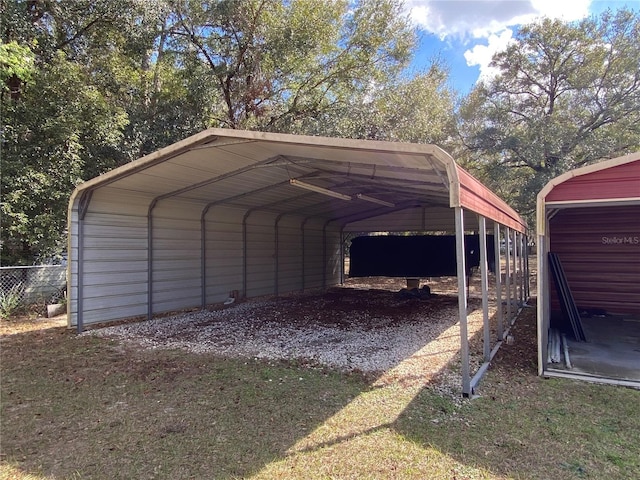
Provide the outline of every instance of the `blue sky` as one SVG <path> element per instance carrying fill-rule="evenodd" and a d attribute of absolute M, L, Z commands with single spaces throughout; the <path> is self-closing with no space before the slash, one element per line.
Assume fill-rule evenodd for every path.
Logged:
<path fill-rule="evenodd" d="M 544 16 L 572 21 L 591 15 L 600 13 L 608 8 L 614 10 L 626 6 L 640 11 L 640 0 L 613 1 L 597 0 L 405 0 L 405 5 L 414 23 L 418 28 L 419 46 L 412 68 L 417 70 L 422 69 L 429 65 L 433 57 L 438 56 L 445 60 L 451 69 L 451 85 L 462 94 L 468 93 L 481 76 L 490 77 L 492 72 L 487 65 L 495 52 L 505 48 L 518 26 L 533 21 L 537 18 Z"/>

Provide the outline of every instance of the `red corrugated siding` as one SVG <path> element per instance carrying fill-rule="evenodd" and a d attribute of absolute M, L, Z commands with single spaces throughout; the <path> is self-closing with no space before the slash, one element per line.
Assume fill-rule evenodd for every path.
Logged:
<path fill-rule="evenodd" d="M 577 305 L 581 308 L 600 308 L 612 313 L 640 314 L 640 205 L 629 206 L 572 208 L 560 211 L 550 222 L 549 234 L 550 238 L 550 251 L 557 253 L 564 268 L 568 282 Z M 557 299 L 552 289 L 552 310 L 559 310 Z"/>
<path fill-rule="evenodd" d="M 478 180 L 461 167 L 456 165 L 457 173 L 460 184 L 459 194 L 461 206 L 508 227 L 522 233 L 526 233 L 526 225 L 520 215 L 494 193 L 488 189 Z"/>
<path fill-rule="evenodd" d="M 640 160 L 575 177 L 567 180 L 553 188 L 546 197 L 545 202 L 626 198 L 640 197 Z"/>

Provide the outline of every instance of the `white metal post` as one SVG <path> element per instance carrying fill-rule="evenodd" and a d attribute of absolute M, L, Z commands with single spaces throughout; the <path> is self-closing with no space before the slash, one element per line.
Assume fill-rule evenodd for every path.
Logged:
<path fill-rule="evenodd" d="M 519 233 L 519 245 L 520 253 L 519 257 L 520 261 L 520 305 L 524 305 L 526 299 L 525 298 L 525 262 L 524 235 L 521 233 Z"/>
<path fill-rule="evenodd" d="M 472 396 L 470 381 L 469 348 L 467 316 L 466 278 L 465 255 L 464 226 L 463 211 L 461 207 L 455 207 L 456 250 L 457 262 L 458 299 L 461 345 L 461 360 L 462 378 L 463 396 Z"/>
<path fill-rule="evenodd" d="M 512 264 L 513 280 L 512 285 L 513 289 L 513 293 L 512 298 L 513 302 L 517 305 L 518 297 L 518 276 L 517 265 L 518 267 L 517 258 L 517 231 L 512 229 L 512 236 L 513 254 L 512 258 L 513 266 Z M 517 308 L 512 312 L 513 316 L 510 322 L 513 322 L 513 318 L 515 318 L 517 312 Z"/>
<path fill-rule="evenodd" d="M 483 319 L 483 352 L 485 361 L 490 361 L 491 344 L 488 305 L 488 281 L 486 227 L 486 220 L 484 216 L 479 216 L 479 237 L 480 261 L 482 297 Z"/>
<path fill-rule="evenodd" d="M 510 246 L 511 240 L 511 233 L 510 228 L 507 227 L 505 237 L 505 282 L 506 304 L 506 319 L 508 324 L 511 320 L 511 277 L 511 250 Z"/>
<path fill-rule="evenodd" d="M 497 313 L 497 335 L 499 341 L 503 340 L 504 331 L 503 326 L 502 290 L 502 280 L 501 276 L 502 272 L 501 265 L 500 236 L 500 232 L 501 228 L 497 221 L 494 225 L 494 238 L 495 260 L 495 271 L 496 291 Z"/>

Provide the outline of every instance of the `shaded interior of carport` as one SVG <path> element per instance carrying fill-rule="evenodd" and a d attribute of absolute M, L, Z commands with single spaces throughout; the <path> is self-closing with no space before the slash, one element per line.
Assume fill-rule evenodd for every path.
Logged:
<path fill-rule="evenodd" d="M 630 386 L 640 387 L 640 152 L 567 172 L 548 183 L 538 196 L 538 354 L 539 374 L 547 376 L 558 376 Z M 587 341 L 582 341 L 573 334 L 566 321 L 567 316 L 549 260 L 549 254 L 556 256 L 562 267 L 566 280 L 566 286 Z M 564 336 L 563 355 L 553 359 L 553 335 L 561 331 Z"/>
<path fill-rule="evenodd" d="M 507 272 L 504 287 L 498 274 L 496 292 L 500 303 L 504 295 L 510 308 L 526 300 L 525 223 L 515 211 L 454 162 L 446 152 L 432 145 L 354 140 L 217 129 L 210 129 L 80 185 L 73 193 L 69 208 L 69 324 L 81 330 L 87 325 L 192 308 L 202 308 L 235 296 L 247 298 L 324 288 L 344 282 L 344 237 L 347 232 L 453 232 L 456 236 L 463 387 L 463 393 L 470 396 L 505 334 L 500 317 L 498 339 L 489 338 L 486 234 L 494 233 L 496 258 L 500 258 L 499 243 L 506 238 L 516 247 L 505 251 Z M 484 339 L 485 363 L 472 377 L 469 367 L 466 294 L 464 232 L 474 232 L 480 235 L 481 265 L 485 319 Z"/>

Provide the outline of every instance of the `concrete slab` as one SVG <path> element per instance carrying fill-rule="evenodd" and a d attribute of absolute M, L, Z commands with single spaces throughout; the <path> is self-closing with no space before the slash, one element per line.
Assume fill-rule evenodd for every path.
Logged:
<path fill-rule="evenodd" d="M 619 380 L 628 380 L 640 382 L 640 318 L 634 317 L 604 316 L 581 318 L 588 342 L 578 342 L 568 339 L 570 361 L 573 369 L 568 369 L 562 364 L 553 364 L 553 370 L 564 370 L 568 373 L 583 374 Z"/>

